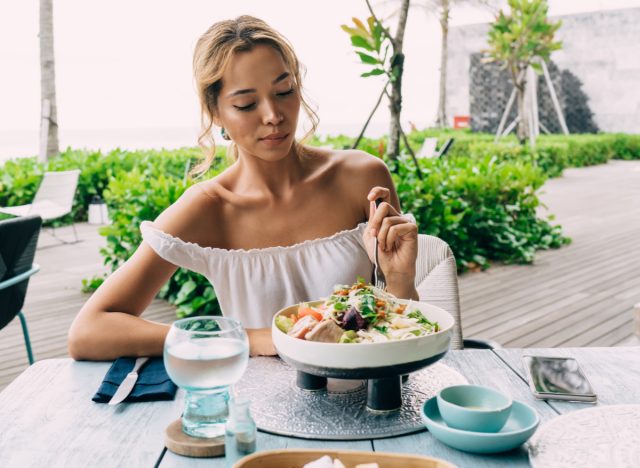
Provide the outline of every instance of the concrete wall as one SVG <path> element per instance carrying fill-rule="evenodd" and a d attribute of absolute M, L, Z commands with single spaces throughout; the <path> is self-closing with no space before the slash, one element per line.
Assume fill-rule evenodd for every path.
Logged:
<path fill-rule="evenodd" d="M 556 17 L 564 21 L 556 36 L 563 41 L 563 49 L 551 55 L 553 60 L 560 68 L 571 70 L 583 83 L 583 90 L 589 98 L 589 105 L 595 116 L 595 120 L 601 131 L 614 132 L 640 133 L 640 8 L 629 8 Z M 488 28 L 487 23 L 451 28 L 449 45 L 447 114 L 450 118 L 455 115 L 469 115 L 469 80 L 470 54 L 487 48 L 486 40 Z"/>

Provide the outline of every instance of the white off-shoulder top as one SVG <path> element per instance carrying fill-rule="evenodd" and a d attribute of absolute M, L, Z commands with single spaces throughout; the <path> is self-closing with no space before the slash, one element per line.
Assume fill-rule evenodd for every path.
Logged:
<path fill-rule="evenodd" d="M 329 237 L 305 241 L 291 246 L 244 250 L 232 250 L 200 246 L 170 235 L 156 228 L 152 222 L 144 221 L 140 227 L 143 239 L 162 258 L 176 265 L 204 275 L 214 287 L 223 315 L 239 320 L 245 328 L 270 328 L 273 315 L 284 307 L 301 302 L 320 299 L 330 295 L 335 284 L 352 284 L 359 275 L 369 281 L 372 275 L 373 266 L 365 249 L 363 235 L 367 223 L 362 223 L 352 229 L 339 232 Z"/>

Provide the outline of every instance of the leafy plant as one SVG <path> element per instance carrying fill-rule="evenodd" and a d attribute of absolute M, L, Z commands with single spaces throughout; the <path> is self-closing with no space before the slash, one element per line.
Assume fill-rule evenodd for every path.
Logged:
<path fill-rule="evenodd" d="M 488 61 L 497 61 L 503 63 L 509 72 L 517 94 L 518 123 L 517 132 L 518 139 L 522 144 L 526 141 L 529 134 L 529 123 L 525 105 L 526 71 L 530 66 L 538 73 L 543 73 L 539 60 L 548 61 L 552 52 L 561 49 L 562 43 L 554 40 L 555 33 L 561 25 L 560 21 L 554 23 L 548 20 L 548 6 L 546 0 L 509 0 L 510 13 L 506 13 L 501 9 L 489 30 L 488 45 Z"/>
<path fill-rule="evenodd" d="M 352 18 L 355 27 L 341 25 L 342 29 L 350 36 L 351 42 L 362 63 L 373 68 L 361 74 L 362 77 L 386 75 L 387 80 L 377 101 L 353 147 L 356 148 L 366 129 L 371 119 L 381 102 L 384 95 L 388 97 L 391 116 L 387 150 L 387 156 L 393 159 L 397 157 L 400 151 L 400 136 L 404 138 L 407 148 L 411 155 L 416 158 L 406 140 L 406 136 L 401 126 L 400 119 L 402 107 L 402 80 L 404 63 L 403 42 L 409 7 L 409 0 L 402 0 L 395 37 L 376 16 L 368 0 L 366 0 L 371 16 L 364 22 L 356 18 Z M 387 88 L 391 85 L 391 93 Z"/>

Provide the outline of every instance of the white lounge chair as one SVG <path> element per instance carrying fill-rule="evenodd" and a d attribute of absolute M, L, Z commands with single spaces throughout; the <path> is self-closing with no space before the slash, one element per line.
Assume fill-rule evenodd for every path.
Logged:
<path fill-rule="evenodd" d="M 445 155 L 448 151 L 453 143 L 454 139 L 449 137 L 438 150 L 437 147 L 438 138 L 426 138 L 423 143 L 422 147 L 416 156 L 418 158 L 439 158 Z"/>
<path fill-rule="evenodd" d="M 436 138 L 425 138 L 425 139 L 421 148 L 417 155 L 416 154 L 417 158 L 431 158 L 437 156 L 436 148 L 438 139 Z"/>
<path fill-rule="evenodd" d="M 8 207 L 0 207 L 0 212 L 9 214 L 20 217 L 30 215 L 39 215 L 44 222 L 56 219 L 71 213 L 79 176 L 81 170 L 69 170 L 71 171 L 50 172 L 46 172 L 31 204 Z M 75 238 L 74 242 L 78 242 L 77 231 L 72 223 Z M 70 243 L 62 240 L 58 238 L 61 242 Z M 53 236 L 56 237 L 54 231 Z"/>

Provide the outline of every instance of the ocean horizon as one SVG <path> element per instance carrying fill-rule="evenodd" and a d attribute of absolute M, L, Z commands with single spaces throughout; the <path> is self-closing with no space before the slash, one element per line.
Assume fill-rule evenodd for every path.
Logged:
<path fill-rule="evenodd" d="M 200 129 L 193 127 L 174 127 L 170 128 L 74 129 L 59 129 L 60 150 L 68 148 L 77 149 L 97 150 L 107 152 L 117 148 L 130 150 L 143 149 L 172 149 L 197 146 L 197 139 Z M 0 130 L 0 163 L 10 159 L 37 156 L 39 149 L 39 130 Z M 321 124 L 316 133 L 321 136 L 344 134 L 356 137 L 364 124 Z M 371 122 L 365 134 L 368 137 L 380 137 L 388 132 L 388 124 L 380 122 Z M 224 140 L 216 137 L 216 144 L 227 144 Z"/>

